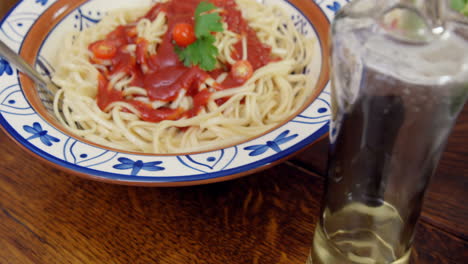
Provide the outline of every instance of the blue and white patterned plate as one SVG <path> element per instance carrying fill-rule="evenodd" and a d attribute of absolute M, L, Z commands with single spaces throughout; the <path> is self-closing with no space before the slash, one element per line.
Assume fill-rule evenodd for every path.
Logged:
<path fill-rule="evenodd" d="M 18 73 L 6 60 L 0 58 L 0 124 L 17 142 L 38 156 L 68 171 L 85 177 L 114 183 L 140 185 L 163 186 L 189 185 L 221 181 L 245 175 L 268 167 L 312 143 L 327 133 L 329 129 L 330 107 L 330 98 L 328 80 L 323 87 L 317 87 L 323 91 L 304 111 L 283 125 L 260 137 L 228 148 L 190 155 L 157 155 L 135 154 L 110 150 L 83 142 L 76 138 L 64 133 L 45 120 L 31 105 L 24 93 L 23 86 Z M 150 2 L 150 0 L 114 0 L 110 6 L 108 0 L 89 0 L 73 9 L 54 26 L 40 46 L 35 62 L 45 76 L 53 74 L 53 69 L 48 62 L 60 46 L 60 40 L 65 32 L 80 30 L 98 22 L 110 8 L 121 7 L 129 7 Z M 31 29 L 41 16 L 61 0 L 22 0 L 14 7 L 0 24 L 0 39 L 15 51 L 20 52 L 24 41 L 30 33 Z M 303 11 L 292 3 L 302 1 L 272 0 L 264 0 L 265 5 L 274 3 L 284 7 L 290 14 L 300 32 L 304 34 L 317 37 L 317 31 L 313 21 L 304 15 Z M 320 1 L 304 0 L 318 9 L 328 22 L 332 19 L 335 13 L 347 0 L 338 1 L 324 0 Z"/>

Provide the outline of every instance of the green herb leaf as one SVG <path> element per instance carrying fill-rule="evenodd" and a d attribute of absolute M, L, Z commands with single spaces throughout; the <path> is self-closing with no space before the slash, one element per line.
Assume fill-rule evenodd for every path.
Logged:
<path fill-rule="evenodd" d="M 195 14 L 195 18 L 200 16 L 202 13 L 207 12 L 213 10 L 215 10 L 217 8 L 213 3 L 205 2 L 200 2 L 198 6 L 196 7 Z"/>
<path fill-rule="evenodd" d="M 451 0 L 451 8 L 455 10 L 460 12 L 466 16 L 468 16 L 468 0 Z"/>
<path fill-rule="evenodd" d="M 210 35 L 212 31 L 213 32 L 222 32 L 223 30 L 223 26 L 221 22 L 221 18 L 219 14 L 217 13 L 209 13 L 211 14 L 206 14 L 196 18 L 195 21 L 195 34 L 197 38 Z"/>
<path fill-rule="evenodd" d="M 179 58 L 184 64 L 185 66 L 189 67 L 193 65 L 198 65 L 202 70 L 211 71 L 216 67 L 216 57 L 219 53 L 219 52 L 215 45 L 215 37 L 210 33 L 215 32 L 220 32 L 224 31 L 221 17 L 218 12 L 209 12 L 218 9 L 214 4 L 206 2 L 201 2 L 197 7 L 195 11 L 195 34 L 197 38 L 195 42 L 183 49 L 179 46 L 175 46 L 175 51 Z"/>
<path fill-rule="evenodd" d="M 193 65 L 199 65 L 200 68 L 207 71 L 212 71 L 215 67 L 217 62 L 216 57 L 219 53 L 218 50 L 214 44 L 215 40 L 214 36 L 209 35 L 199 39 L 197 41 L 183 49 L 177 46 L 176 45 L 175 50 L 178 55 L 180 60 L 183 61 L 185 66 L 189 67 Z"/>
<path fill-rule="evenodd" d="M 451 0 L 451 6 L 454 10 L 458 11 L 461 11 L 464 7 L 464 0 Z"/>
<path fill-rule="evenodd" d="M 221 17 L 218 12 L 206 13 L 207 12 L 215 10 L 217 8 L 214 4 L 205 2 L 201 2 L 197 7 L 195 11 L 195 34 L 197 38 L 210 35 L 212 31 L 213 32 L 223 32 L 223 26 L 221 22 Z"/>

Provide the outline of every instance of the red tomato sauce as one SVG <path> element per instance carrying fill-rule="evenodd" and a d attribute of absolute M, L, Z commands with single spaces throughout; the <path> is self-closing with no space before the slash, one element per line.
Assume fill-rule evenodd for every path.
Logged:
<path fill-rule="evenodd" d="M 146 18 L 153 21 L 161 11 L 166 13 L 168 29 L 155 55 L 150 55 L 148 51 L 148 41 L 137 37 L 135 23 L 118 27 L 107 35 L 105 41 L 118 49 L 111 61 L 111 65 L 100 71 L 97 99 L 98 106 L 104 111 L 112 103 L 118 101 L 124 101 L 135 107 L 140 113 L 140 118 L 145 121 L 154 122 L 159 122 L 163 120 L 176 120 L 183 117 L 192 117 L 197 115 L 208 102 L 211 94 L 208 90 L 198 91 L 198 87 L 209 77 L 216 78 L 221 73 L 230 71 L 230 66 L 226 65 L 223 70 L 216 70 L 210 73 L 204 71 L 196 66 L 188 67 L 184 66 L 175 52 L 172 32 L 175 25 L 179 23 L 186 23 L 194 26 L 194 13 L 197 6 L 203 0 L 172 1 L 164 3 L 157 3 L 141 19 Z M 234 0 L 211 0 L 215 5 L 225 10 L 220 13 L 230 30 L 247 37 L 248 59 L 255 70 L 271 62 L 271 48 L 261 43 L 255 32 L 242 17 L 240 12 Z M 168 102 L 175 100 L 182 89 L 186 90 L 186 96 L 192 96 L 194 104 L 192 109 L 175 109 L 165 108 L 153 109 L 151 105 L 137 100 L 126 99 L 121 92 L 109 87 L 109 81 L 113 75 L 123 73 L 132 77 L 130 85 L 146 88 L 149 100 L 158 100 Z M 229 74 L 225 81 L 216 88 L 219 89 L 226 89 L 239 86 L 243 83 L 235 79 Z M 234 47 L 232 57 L 237 60 L 242 59 L 242 41 L 240 40 Z M 135 56 L 125 50 L 128 44 L 136 44 Z M 91 63 L 99 63 L 99 59 L 91 58 Z M 224 103 L 226 99 L 217 101 L 218 105 Z M 90 50 L 94 43 L 89 46 Z"/>

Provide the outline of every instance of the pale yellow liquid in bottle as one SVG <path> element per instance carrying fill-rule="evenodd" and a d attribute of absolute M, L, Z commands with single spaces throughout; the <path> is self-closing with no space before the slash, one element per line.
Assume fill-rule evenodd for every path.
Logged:
<path fill-rule="evenodd" d="M 398 237 L 402 234 L 397 234 L 404 224 L 400 216 L 394 207 L 387 203 L 377 207 L 371 207 L 361 203 L 354 202 L 331 214 L 328 208 L 324 212 L 324 227 L 318 225 L 314 235 L 313 246 L 307 264 L 405 264 L 409 263 L 411 249 L 407 251 L 405 245 L 399 244 Z"/>

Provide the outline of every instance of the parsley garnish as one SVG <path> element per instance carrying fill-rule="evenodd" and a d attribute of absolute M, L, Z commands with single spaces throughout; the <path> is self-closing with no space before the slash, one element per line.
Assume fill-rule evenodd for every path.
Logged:
<path fill-rule="evenodd" d="M 221 32 L 224 30 L 219 13 L 215 11 L 217 8 L 214 4 L 206 2 L 201 2 L 197 7 L 195 11 L 195 33 L 197 40 L 184 49 L 176 45 L 175 50 L 179 58 L 183 62 L 185 66 L 189 67 L 193 65 L 198 65 L 202 70 L 210 71 L 214 69 L 216 65 L 216 56 L 220 53 L 214 44 L 216 38 L 210 33 L 215 32 Z"/>
<path fill-rule="evenodd" d="M 468 0 L 452 0 L 451 3 L 451 7 L 455 10 L 460 12 L 466 16 L 468 16 Z"/>
<path fill-rule="evenodd" d="M 201 2 L 197 7 L 195 11 L 195 33 L 198 39 L 205 36 L 211 36 L 211 32 L 221 32 L 224 30 L 221 21 L 221 17 L 218 12 L 209 12 L 218 8 L 214 4 L 205 2 Z"/>

